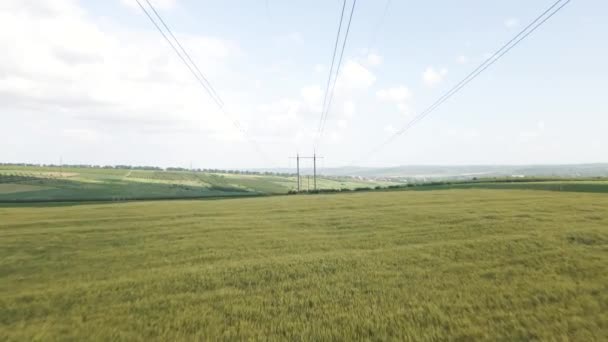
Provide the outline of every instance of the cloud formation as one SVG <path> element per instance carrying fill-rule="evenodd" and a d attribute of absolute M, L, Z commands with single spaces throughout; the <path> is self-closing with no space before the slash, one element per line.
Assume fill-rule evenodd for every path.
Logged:
<path fill-rule="evenodd" d="M 351 59 L 343 65 L 338 79 L 337 86 L 338 88 L 355 89 L 366 89 L 372 86 L 376 81 L 376 76 L 367 68 L 361 64 Z"/>
<path fill-rule="evenodd" d="M 41 116 L 60 115 L 67 117 L 77 126 L 83 122 L 95 122 L 100 125 L 133 125 L 137 130 L 154 125 L 161 125 L 169 130 L 174 126 L 198 127 L 205 121 L 223 132 L 232 130 L 187 70 L 157 33 L 130 30 L 108 22 L 98 23 L 72 0 L 39 0 L 34 7 L 26 1 L 7 0 L 0 9 L 0 21 L 19 32 L 20 39 L 14 39 L 13 33 L 6 30 L 0 30 L 0 43 L 8 51 L 0 56 L 0 97 L 4 108 L 34 112 Z M 193 48 L 189 51 L 194 58 L 213 70 L 224 70 L 226 60 L 238 56 L 241 49 L 232 42 L 210 37 L 181 35 L 184 45 Z M 165 6 L 173 5 L 174 1 L 158 2 Z M 83 131 L 80 127 L 73 127 L 72 132 Z"/>
<path fill-rule="evenodd" d="M 403 86 L 400 86 L 392 88 L 378 90 L 376 93 L 378 99 L 382 101 L 403 102 L 408 101 L 411 97 L 411 91 L 407 88 Z"/>
<path fill-rule="evenodd" d="M 160 9 L 171 9 L 175 7 L 177 2 L 177 0 L 149 0 L 150 2 L 155 8 Z M 122 4 L 126 6 L 139 11 L 139 6 L 136 1 L 137 0 L 120 0 Z M 145 1 L 146 0 L 140 0 L 144 5 Z"/>
<path fill-rule="evenodd" d="M 437 70 L 433 67 L 430 66 L 423 72 L 422 77 L 423 81 L 426 86 L 433 87 L 441 83 L 447 75 L 448 71 L 445 67 L 439 70 Z"/>
<path fill-rule="evenodd" d="M 383 61 L 383 57 L 379 55 L 374 53 L 370 53 L 367 57 L 367 64 L 371 66 L 377 66 L 381 65 Z"/>
<path fill-rule="evenodd" d="M 399 86 L 390 88 L 381 89 L 376 92 L 376 96 L 379 101 L 391 103 L 396 105 L 398 110 L 403 114 L 409 114 L 410 108 L 410 102 L 412 98 L 412 93 L 407 87 L 403 86 Z"/>

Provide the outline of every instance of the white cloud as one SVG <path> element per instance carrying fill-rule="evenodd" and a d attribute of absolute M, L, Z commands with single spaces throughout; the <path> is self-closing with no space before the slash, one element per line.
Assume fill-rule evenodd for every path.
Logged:
<path fill-rule="evenodd" d="M 302 102 L 292 99 L 284 98 L 277 101 L 267 104 L 261 105 L 258 107 L 260 112 L 265 112 L 271 120 L 275 121 L 279 121 L 283 119 L 293 119 L 297 118 L 301 110 L 302 106 Z"/>
<path fill-rule="evenodd" d="M 350 101 L 345 101 L 344 104 L 344 116 L 347 118 L 352 118 L 355 114 L 356 108 L 354 102 Z"/>
<path fill-rule="evenodd" d="M 284 34 L 283 34 L 276 37 L 276 43 L 283 45 L 284 44 L 300 44 L 304 42 L 304 38 L 300 32 L 292 32 Z"/>
<path fill-rule="evenodd" d="M 101 140 L 100 134 L 96 131 L 90 129 L 82 128 L 69 128 L 63 130 L 63 135 L 70 138 L 75 140 L 77 142 L 82 142 L 86 143 L 97 142 Z"/>
<path fill-rule="evenodd" d="M 403 86 L 399 86 L 397 87 L 391 88 L 378 90 L 376 93 L 377 98 L 382 101 L 386 101 L 397 102 L 401 103 L 410 100 L 411 96 L 412 96 L 411 91 L 407 88 Z"/>
<path fill-rule="evenodd" d="M 341 133 L 335 130 L 332 131 L 330 131 L 328 135 L 329 137 L 329 141 L 332 143 L 341 143 L 344 137 Z"/>
<path fill-rule="evenodd" d="M 440 132 L 451 139 L 457 139 L 461 141 L 469 141 L 467 142 L 478 140 L 481 136 L 479 130 L 475 128 L 448 128 Z"/>
<path fill-rule="evenodd" d="M 411 114 L 411 109 L 408 103 L 397 103 L 397 107 L 400 112 L 405 115 L 408 116 Z"/>
<path fill-rule="evenodd" d="M 149 0 L 152 5 L 157 9 L 171 9 L 175 7 L 177 2 L 177 0 Z M 122 4 L 123 4 L 128 7 L 135 9 L 140 10 L 139 6 L 136 1 L 137 0 L 120 0 Z M 143 4 L 142 5 L 146 6 L 145 0 L 141 0 L 139 1 Z"/>
<path fill-rule="evenodd" d="M 397 132 L 397 129 L 391 124 L 389 124 L 384 127 L 384 130 L 386 133 L 393 134 Z"/>
<path fill-rule="evenodd" d="M 203 127 L 204 123 L 222 132 L 233 131 L 228 120 L 217 113 L 217 109 L 193 78 L 156 32 L 130 30 L 106 21 L 101 24 L 95 22 L 74 0 L 38 0 L 35 5 L 26 1 L 7 0 L 0 8 L 0 24 L 19 32 L 19 40 L 8 30 L 0 30 L 0 45 L 8 51 L 0 56 L 0 94 L 2 109 L 34 111 L 41 116 L 60 114 L 70 119 L 98 123 L 98 127 L 116 124 L 133 124 L 137 130 L 149 129 L 153 125 L 161 125 L 169 130 L 177 126 Z M 210 37 L 182 35 L 182 42 L 190 51 L 193 58 L 212 72 L 224 69 L 226 60 L 239 54 L 239 48 L 234 43 Z M 66 135 L 74 135 L 72 131 L 66 130 Z M 164 6 L 174 2 L 162 2 Z"/>
<path fill-rule="evenodd" d="M 535 139 L 542 137 L 545 132 L 546 127 L 545 122 L 541 120 L 536 123 L 536 127 L 532 128 L 528 128 L 523 130 L 519 132 L 519 141 L 522 142 L 528 142 Z"/>
<path fill-rule="evenodd" d="M 317 104 L 321 101 L 321 97 L 323 96 L 323 92 L 321 88 L 320 87 L 315 85 L 316 86 L 307 86 L 302 88 L 300 92 L 302 97 L 308 102 L 310 103 Z"/>
<path fill-rule="evenodd" d="M 359 63 L 353 60 L 348 60 L 342 68 L 337 85 L 339 88 L 356 89 L 366 89 L 370 87 L 375 83 L 376 79 L 375 75 L 365 67 Z"/>
<path fill-rule="evenodd" d="M 461 55 L 457 57 L 457 63 L 460 64 L 466 64 L 468 61 L 467 57 L 463 55 Z"/>
<path fill-rule="evenodd" d="M 316 73 L 320 73 L 324 71 L 325 71 L 325 66 L 321 64 L 315 64 L 313 67 L 313 71 Z"/>
<path fill-rule="evenodd" d="M 429 66 L 423 73 L 422 77 L 423 81 L 427 86 L 432 87 L 437 85 L 443 81 L 448 72 L 449 71 L 445 68 L 439 69 L 441 70 L 437 70 L 434 68 Z"/>
<path fill-rule="evenodd" d="M 412 98 L 412 93 L 407 87 L 403 86 L 398 86 L 393 88 L 381 89 L 376 92 L 376 96 L 380 101 L 394 103 L 399 111 L 400 113 L 408 115 L 410 112 L 410 102 Z"/>
<path fill-rule="evenodd" d="M 383 63 L 383 57 L 379 55 L 373 53 L 369 53 L 367 57 L 367 64 L 371 66 L 377 66 Z"/>
<path fill-rule="evenodd" d="M 16 153 L 6 159 L 44 161 L 51 151 L 71 151 L 73 160 L 95 163 L 140 163 L 172 165 L 182 156 L 195 155 L 197 151 L 213 144 L 220 152 L 209 152 L 197 158 L 210 158 L 216 162 L 231 162 L 227 156 L 242 150 L 251 152 L 239 158 L 253 164 L 259 157 L 233 123 L 233 118 L 220 112 L 216 106 L 145 17 L 135 17 L 143 24 L 131 29 L 105 18 L 92 17 L 76 0 L 1 0 L 0 5 L 0 46 L 4 46 L 0 58 L 0 146 L 18 138 L 24 128 L 38 126 L 36 133 L 32 130 L 32 148 L 22 144 Z M 283 126 L 265 123 L 277 116 L 259 116 L 254 103 L 244 102 L 249 94 L 236 93 L 237 89 L 226 87 L 221 83 L 251 84 L 251 78 L 239 74 L 229 67 L 232 61 L 243 57 L 237 43 L 221 39 L 175 32 L 227 103 L 229 111 L 248 131 L 249 137 L 263 144 L 266 137 L 289 142 L 291 129 L 279 130 L 291 124 L 287 117 Z M 288 116 L 298 112 L 289 106 Z M 241 107 L 230 106 L 231 103 L 244 103 Z M 19 39 L 15 39 L 15 32 L 19 32 Z"/>
<path fill-rule="evenodd" d="M 509 18 L 504 21 L 505 28 L 506 27 L 509 29 L 513 29 L 519 27 L 520 24 L 519 19 L 515 18 Z"/>
<path fill-rule="evenodd" d="M 324 94 L 322 89 L 318 86 L 307 86 L 300 89 L 300 94 L 304 100 L 306 104 L 314 111 L 320 112 L 323 109 L 321 109 L 323 98 L 322 98 Z"/>
<path fill-rule="evenodd" d="M 520 131 L 519 134 L 520 141 L 527 141 L 532 139 L 537 138 L 540 136 L 540 132 L 536 130 L 523 130 L 525 131 Z"/>
<path fill-rule="evenodd" d="M 320 111 L 320 105 L 317 109 L 311 107 L 299 99 L 287 98 L 281 98 L 270 103 L 258 105 L 255 112 L 255 117 L 259 119 L 252 122 L 256 125 L 255 130 L 267 142 L 279 143 L 283 145 L 287 142 L 296 144 L 300 142 L 304 142 L 313 138 L 312 121 L 316 124 L 317 114 L 316 110 Z"/>
<path fill-rule="evenodd" d="M 544 121 L 539 121 L 537 124 L 538 130 L 540 131 L 544 131 L 546 126 Z"/>
<path fill-rule="evenodd" d="M 95 1 L 69 0 L 0 0 L 0 146 L 13 146 L 1 150 L 3 161 L 54 162 L 59 154 L 71 162 L 155 164 L 163 166 L 188 164 L 191 159 L 200 167 L 246 167 L 267 166 L 232 125 L 232 121 L 222 115 L 162 38 L 138 8 L 127 7 L 115 0 L 113 10 L 125 12 L 106 17 L 97 16 Z M 287 162 L 284 156 L 298 151 L 288 144 L 293 141 L 303 152 L 309 150 L 321 114 L 310 105 L 319 102 L 321 90 L 309 86 L 318 83 L 323 93 L 329 65 L 302 65 L 288 56 L 264 61 L 264 56 L 249 55 L 264 52 L 248 44 L 253 50 L 241 51 L 240 44 L 218 37 L 208 37 L 176 30 L 176 34 L 221 95 L 229 108 L 273 161 Z M 345 58 L 323 139 L 329 139 L 332 131 L 344 134 L 344 144 L 323 144 L 323 154 L 329 156 L 355 154 L 366 144 L 354 133 L 369 130 L 371 124 L 378 123 L 380 132 L 385 124 L 405 121 L 402 113 L 410 111 L 417 97 L 389 91 L 377 97 L 378 88 L 398 88 L 399 83 L 376 87 L 376 62 L 368 52 L 357 52 L 356 63 Z M 600 146 L 606 146 L 604 134 L 596 129 L 568 145 L 535 154 L 529 151 L 530 144 L 521 144 L 505 159 L 479 159 L 491 162 L 532 160 L 540 155 L 542 161 L 601 159 Z M 559 120 L 538 122 L 538 118 L 523 129 L 522 138 L 538 136 L 538 146 L 549 148 L 550 135 L 563 129 Z M 433 153 L 406 156 L 407 161 L 426 162 L 428 155 L 450 162 L 462 146 L 447 143 Z M 167 6 L 185 9 L 166 13 L 170 24 L 189 17 L 185 2 L 170 1 Z M 463 45 L 445 66 L 454 65 L 459 54 L 466 54 L 470 63 L 480 58 L 483 50 L 474 54 Z M 593 154 L 580 155 L 596 133 L 598 138 Z M 484 157 L 486 151 L 495 147 L 484 144 L 470 155 Z M 281 74 L 268 74 L 267 69 L 273 61 L 280 62 L 275 68 Z M 589 113 L 589 121 L 602 122 L 602 113 Z M 549 108 L 550 115 L 531 113 L 543 117 L 559 114 L 559 108 Z M 387 164 L 399 162 L 388 157 L 378 162 Z M 435 64 L 433 70 L 441 76 L 441 65 Z M 262 61 L 253 67 L 246 60 Z M 306 69 L 301 73 L 292 73 L 299 67 Z M 399 152 L 399 145 L 393 145 L 393 152 Z M 357 119 L 349 120 L 349 115 L 357 115 Z M 501 17 L 497 24 L 504 29 Z M 367 114 L 374 109 L 373 118 Z"/>

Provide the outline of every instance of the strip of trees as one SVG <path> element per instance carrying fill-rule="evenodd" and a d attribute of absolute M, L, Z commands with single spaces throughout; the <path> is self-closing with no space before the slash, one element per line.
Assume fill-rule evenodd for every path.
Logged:
<path fill-rule="evenodd" d="M 157 171 L 178 172 L 192 172 L 215 173 L 235 174 L 254 175 L 283 176 L 287 177 L 296 175 L 293 173 L 286 173 L 265 171 L 263 172 L 258 171 L 240 170 L 220 169 L 202 168 L 190 169 L 178 167 L 170 167 L 164 168 L 153 166 L 116 165 L 99 165 L 77 164 L 65 164 L 61 165 L 53 164 L 43 164 L 21 163 L 0 163 L 0 166 L 25 167 L 63 168 L 73 168 L 96 169 L 114 169 Z"/>

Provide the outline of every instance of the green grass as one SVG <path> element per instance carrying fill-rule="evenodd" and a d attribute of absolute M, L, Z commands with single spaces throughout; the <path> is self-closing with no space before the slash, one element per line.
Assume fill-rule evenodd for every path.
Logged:
<path fill-rule="evenodd" d="M 81 168 L 35 167 L 0 166 L 0 202 L 24 201 L 73 201 L 142 199 L 226 197 L 267 194 L 284 194 L 296 188 L 296 177 L 262 175 L 228 174 L 179 171 L 160 171 Z M 319 188 L 328 189 L 371 187 L 378 185 L 391 185 L 396 184 L 391 182 L 360 181 L 349 178 L 325 179 L 321 177 L 318 181 Z M 305 180 L 303 185 L 306 190 L 307 184 Z"/>
<path fill-rule="evenodd" d="M 32 180 L 17 184 L 16 191 L 0 193 L 0 200 L 11 201 L 78 201 L 101 200 L 105 201 L 135 199 L 176 198 L 181 198 L 255 195 L 255 192 L 233 187 L 228 188 L 195 186 L 180 184 L 148 183 L 141 183 L 107 179 L 102 182 L 81 182 L 69 179 L 49 179 Z M 7 186 L 11 184 L 3 184 Z"/>
<path fill-rule="evenodd" d="M 407 188 L 409 190 L 436 190 L 459 189 L 504 189 L 527 190 L 559 191 L 568 192 L 581 192 L 604 193 L 608 193 L 608 181 L 598 180 L 599 181 L 579 180 L 565 180 L 560 181 L 514 182 L 492 182 L 454 183 L 447 185 L 430 185 Z"/>
<path fill-rule="evenodd" d="M 47 187 L 32 185 L 25 184 L 13 183 L 4 184 L 0 183 L 0 194 L 10 194 L 26 192 L 40 191 L 48 189 Z"/>
<path fill-rule="evenodd" d="M 11 207 L 0 208 L 0 340 L 126 340 L 244 340 L 555 340 L 600 341 L 608 338 L 608 195 L 589 193 L 475 189 L 423 192 L 411 191 L 275 197 L 206 201 L 137 202 L 133 203 Z"/>

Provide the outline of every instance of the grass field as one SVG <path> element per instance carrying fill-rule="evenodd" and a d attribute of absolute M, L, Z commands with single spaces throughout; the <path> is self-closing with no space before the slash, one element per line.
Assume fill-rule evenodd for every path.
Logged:
<path fill-rule="evenodd" d="M 89 168 L 71 168 L 0 166 L 0 202 L 17 201 L 79 201 L 102 200 L 106 201 L 136 199 L 155 199 L 246 196 L 266 194 L 284 194 L 296 188 L 296 178 L 287 176 L 231 174 L 179 171 L 159 171 Z M 317 185 L 321 189 L 336 189 L 394 185 L 398 183 L 356 179 L 345 177 L 337 178 L 320 178 Z M 303 179 L 303 186 L 306 190 L 308 185 L 307 179 Z"/>
<path fill-rule="evenodd" d="M 127 341 L 249 339 L 278 340 L 548 340 L 607 341 L 608 335 L 608 197 L 604 194 L 514 190 L 463 189 L 430 191 L 404 191 L 213 200 L 73 205 L 10 205 L 0 209 L 0 340 L 123 340 Z"/>
<path fill-rule="evenodd" d="M 122 201 L 127 200 L 236 197 L 283 194 L 296 189 L 296 178 L 291 176 L 172 171 L 131 170 L 125 169 L 34 167 L 30 166 L 0 166 L 0 203 L 15 202 L 66 201 Z M 592 179 L 558 179 L 551 181 L 530 179 L 528 182 L 517 179 L 513 182 L 507 182 L 503 179 L 493 179 L 473 181 L 463 181 L 440 185 L 420 184 L 407 190 L 471 189 L 521 189 L 578 192 L 587 192 L 608 193 L 608 181 L 604 178 Z M 404 187 L 412 184 L 385 180 L 359 179 L 351 177 L 318 177 L 317 187 L 322 190 L 345 190 L 383 188 L 394 186 Z M 302 179 L 302 191 L 312 190 L 314 186 L 313 181 L 305 176 Z"/>
<path fill-rule="evenodd" d="M 448 185 L 444 185 L 432 186 L 434 185 L 413 187 L 407 189 L 414 190 L 436 190 L 459 189 L 497 189 L 532 190 L 554 191 L 575 192 L 608 193 L 608 181 L 602 180 L 596 180 L 592 181 L 586 180 L 566 180 L 560 181 L 516 182 L 489 182 L 455 183 Z"/>

